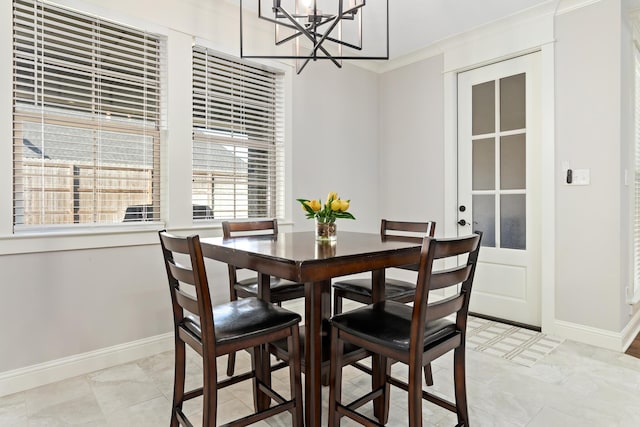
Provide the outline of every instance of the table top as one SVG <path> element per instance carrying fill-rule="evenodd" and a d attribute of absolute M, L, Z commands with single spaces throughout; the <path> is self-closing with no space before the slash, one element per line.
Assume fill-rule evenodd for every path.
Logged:
<path fill-rule="evenodd" d="M 204 256 L 240 267 L 251 269 L 275 276 L 301 282 L 324 280 L 348 274 L 416 263 L 419 257 L 420 244 L 413 240 L 399 237 L 383 238 L 380 234 L 351 232 L 342 231 L 338 233 L 337 241 L 333 244 L 316 242 L 314 232 L 296 232 L 262 236 L 246 236 L 230 238 L 201 238 Z"/>

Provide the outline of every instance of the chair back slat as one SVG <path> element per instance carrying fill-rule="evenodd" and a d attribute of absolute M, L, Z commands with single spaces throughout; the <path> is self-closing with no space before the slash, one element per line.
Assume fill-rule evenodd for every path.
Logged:
<path fill-rule="evenodd" d="M 434 255 L 434 259 L 450 258 L 472 252 L 472 249 L 470 249 L 473 245 L 472 238 L 457 238 L 453 239 L 440 240 L 434 249 L 435 249 Z"/>
<path fill-rule="evenodd" d="M 183 238 L 178 238 L 167 233 L 163 231 L 159 232 L 165 234 L 160 234 L 161 238 L 162 247 L 167 251 L 178 254 L 189 254 L 189 245 L 187 240 Z M 170 256 L 171 260 L 173 260 L 173 256 Z"/>
<path fill-rule="evenodd" d="M 237 237 L 245 235 L 249 235 L 253 236 L 261 234 L 269 235 L 272 234 L 277 236 L 278 232 L 278 225 L 276 219 L 269 219 L 271 220 L 248 221 L 224 221 L 221 223 L 223 231 L 223 237 L 226 238 Z"/>
<path fill-rule="evenodd" d="M 467 280 L 471 272 L 471 265 L 463 265 L 454 268 L 433 272 L 431 279 L 430 290 L 436 290 L 459 284 Z"/>
<path fill-rule="evenodd" d="M 381 235 L 384 237 L 405 237 L 407 241 L 412 241 L 421 242 L 424 237 L 427 236 L 433 237 L 434 235 L 436 223 L 434 221 L 422 222 L 394 221 L 383 219 L 381 221 Z"/>
<path fill-rule="evenodd" d="M 179 289 L 174 289 L 175 294 L 177 303 L 184 309 L 188 311 L 193 314 L 200 316 L 200 313 L 198 305 L 198 300 L 192 296 Z"/>
<path fill-rule="evenodd" d="M 183 266 L 179 264 L 174 261 L 169 261 L 169 268 L 173 277 L 179 282 L 193 286 L 195 286 L 195 278 L 192 269 Z"/>
<path fill-rule="evenodd" d="M 429 307 L 427 311 L 427 316 L 426 321 L 429 321 L 446 317 L 459 311 L 462 307 L 464 303 L 464 295 L 459 294 L 452 297 L 442 300 L 436 302 L 430 303 Z"/>

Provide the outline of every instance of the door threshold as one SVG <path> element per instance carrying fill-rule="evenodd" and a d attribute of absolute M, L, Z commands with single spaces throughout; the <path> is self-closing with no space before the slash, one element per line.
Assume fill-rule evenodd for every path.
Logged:
<path fill-rule="evenodd" d="M 488 315 L 481 314 L 472 312 L 468 312 L 469 315 L 487 320 L 493 321 L 510 325 L 538 332 L 541 332 L 541 327 L 518 322 L 506 319 L 504 319 Z"/>

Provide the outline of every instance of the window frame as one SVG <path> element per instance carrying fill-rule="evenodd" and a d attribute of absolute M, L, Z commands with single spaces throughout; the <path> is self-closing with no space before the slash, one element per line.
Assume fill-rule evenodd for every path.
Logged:
<path fill-rule="evenodd" d="M 192 48 L 192 148 L 193 152 L 192 189 L 192 200 L 195 205 L 198 198 L 203 199 L 212 212 L 211 218 L 197 219 L 194 210 L 193 223 L 214 222 L 231 219 L 249 219 L 284 218 L 286 209 L 286 168 L 287 114 L 287 74 L 284 70 L 253 61 L 249 61 L 227 55 L 196 41 Z M 226 149 L 229 153 L 226 165 L 246 159 L 248 169 L 244 173 L 234 166 L 229 167 L 219 166 L 220 170 L 198 170 L 206 162 L 213 163 L 214 158 L 220 163 L 225 163 L 213 155 L 204 161 L 199 157 L 207 148 L 211 151 Z M 271 95 L 273 99 L 271 116 L 264 116 L 259 112 L 236 112 L 250 110 L 260 103 L 268 104 Z M 252 200 L 252 185 L 262 185 L 266 199 L 257 198 Z M 225 182 L 228 189 L 217 195 L 214 183 L 216 177 Z M 233 197 L 232 208 L 228 205 L 218 208 L 216 197 L 223 199 Z M 268 93 L 268 83 L 256 81 L 270 77 L 274 79 L 272 93 Z M 268 158 L 263 163 L 258 154 L 251 160 L 251 150 L 261 151 Z M 215 78 L 227 74 L 231 81 L 218 85 Z M 266 172 L 251 174 L 251 166 L 266 168 Z M 223 110 L 227 102 L 235 107 L 241 105 L 239 109 Z M 256 124 L 261 117 L 268 117 L 262 127 Z M 246 206 L 242 203 L 243 188 L 246 187 Z M 220 118 L 225 112 L 229 113 L 229 121 Z M 209 189 L 207 179 L 198 179 L 204 175 L 211 183 Z M 208 189 L 211 194 L 198 194 Z M 250 138 L 250 133 L 255 133 L 258 137 Z M 202 188 L 199 192 L 196 188 L 197 184 Z M 211 122 L 218 125 L 209 127 Z"/>
<path fill-rule="evenodd" d="M 93 231 L 133 227 L 143 221 L 133 221 L 123 224 L 112 214 L 103 214 L 128 202 L 126 194 L 142 194 L 144 199 L 150 197 L 155 215 L 153 223 L 160 224 L 161 188 L 161 151 L 165 104 L 163 94 L 166 77 L 162 64 L 166 59 L 166 42 L 163 36 L 132 25 L 122 24 L 103 16 L 33 0 L 15 0 L 11 29 L 14 39 L 11 52 L 14 64 L 11 69 L 15 89 L 11 92 L 14 159 L 12 165 L 12 234 L 84 233 Z M 74 163 L 74 173 L 56 177 L 66 185 L 73 181 L 73 198 L 63 197 L 62 202 L 68 218 L 69 199 L 73 205 L 73 222 L 66 220 L 59 224 L 51 217 L 33 224 L 23 218 L 26 197 L 20 190 L 28 181 L 30 174 L 16 168 L 31 163 L 43 170 L 57 165 L 45 165 L 46 152 L 32 162 L 27 156 L 22 157 L 26 122 L 41 125 L 41 144 L 45 144 L 46 126 L 57 127 L 72 136 L 74 131 L 90 131 L 87 147 L 78 146 L 78 153 L 85 156 L 103 148 L 118 151 L 114 144 L 108 148 L 107 140 L 114 135 L 124 141 L 133 136 L 132 147 L 144 150 L 142 164 L 134 166 L 135 161 L 110 165 L 94 153 L 92 162 L 71 161 L 73 154 L 67 158 L 68 164 Z M 94 61 L 98 58 L 95 69 L 80 65 L 69 67 L 69 71 L 48 71 L 68 64 L 74 64 L 72 51 L 86 53 L 85 61 Z M 81 24 L 75 34 L 56 39 L 55 28 L 67 26 L 74 22 Z M 143 66 L 138 77 L 129 71 L 120 73 L 117 68 L 129 62 Z M 97 52 L 86 48 L 94 45 L 80 44 L 74 49 L 72 36 L 98 44 L 104 49 Z M 31 36 L 39 44 L 38 51 L 26 55 L 22 54 Z M 49 183 L 39 185 L 42 201 L 51 190 L 54 197 L 65 188 L 48 190 Z M 91 109 L 74 105 L 74 94 L 87 98 Z M 20 68 L 23 62 L 26 66 L 25 92 L 15 83 L 21 79 Z M 151 61 L 127 60 L 131 54 L 153 55 Z M 141 178 L 147 189 L 136 190 L 134 184 Z M 42 35 L 51 32 L 48 51 Z M 42 204 L 35 212 L 42 216 L 48 213 Z M 89 206 L 89 214 L 81 217 L 82 205 Z M 37 30 L 29 26 L 31 20 L 44 28 Z M 46 74 L 27 73 L 31 70 L 45 69 Z M 49 52 L 47 62 L 42 62 L 42 52 Z M 130 95 L 125 98 L 117 94 L 121 89 Z M 70 73 L 77 73 L 76 89 Z M 22 11 L 39 12 L 32 17 Z M 44 98 L 47 94 L 60 103 Z M 100 181 L 116 183 L 100 185 Z M 114 32 L 123 36 L 114 39 Z M 28 99 L 33 92 L 33 103 Z M 109 113 L 112 102 L 113 116 Z M 42 173 L 43 182 L 47 175 Z"/>

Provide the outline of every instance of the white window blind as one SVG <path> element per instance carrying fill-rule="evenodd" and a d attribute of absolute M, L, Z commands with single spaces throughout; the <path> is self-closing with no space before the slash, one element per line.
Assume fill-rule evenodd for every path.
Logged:
<path fill-rule="evenodd" d="M 14 230 L 88 226 L 147 220 L 159 220 L 160 191 L 159 160 L 161 45 L 159 38 L 148 33 L 35 0 L 13 0 L 13 65 Z"/>
<path fill-rule="evenodd" d="M 283 74 L 241 61 L 223 57 L 203 47 L 195 46 L 193 50 L 193 183 L 192 196 L 194 207 L 194 219 L 203 218 L 228 219 L 282 217 L 284 213 L 284 171 Z"/>
<path fill-rule="evenodd" d="M 633 303 L 640 301 L 640 52 L 636 44 L 634 51 L 635 79 L 635 159 L 634 182 L 634 202 L 633 225 L 634 266 L 634 275 L 633 288 L 629 294 L 630 302 Z"/>

